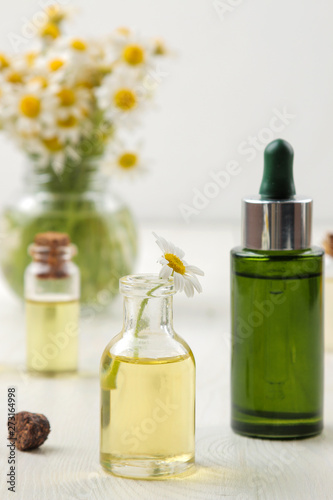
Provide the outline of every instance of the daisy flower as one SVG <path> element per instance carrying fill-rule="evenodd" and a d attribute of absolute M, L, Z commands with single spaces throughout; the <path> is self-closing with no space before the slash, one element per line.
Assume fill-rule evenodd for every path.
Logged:
<path fill-rule="evenodd" d="M 57 118 L 53 123 L 49 125 L 48 129 L 43 132 L 43 136 L 47 138 L 52 138 L 54 135 L 60 138 L 61 142 L 66 142 L 77 143 L 83 133 L 84 125 L 88 125 L 87 121 L 81 122 L 77 117 L 71 114 L 64 118 Z"/>
<path fill-rule="evenodd" d="M 159 274 L 160 278 L 167 279 L 173 275 L 174 281 L 175 289 L 180 292 L 184 291 L 188 297 L 192 297 L 194 294 L 194 290 L 201 294 L 202 288 L 196 275 L 204 276 L 204 272 L 197 267 L 192 265 L 188 265 L 186 261 L 183 258 L 185 254 L 184 251 L 177 247 L 172 243 L 167 241 L 162 237 L 159 236 L 155 233 L 153 233 L 157 244 L 163 253 L 162 257 L 157 261 L 163 266 Z"/>
<path fill-rule="evenodd" d="M 40 133 L 52 122 L 54 114 L 54 107 L 56 103 L 52 96 L 46 94 L 43 89 L 25 86 L 21 86 L 14 92 L 4 92 L 2 104 L 2 115 L 3 119 L 8 121 L 9 126 L 18 133 L 30 134 Z"/>
<path fill-rule="evenodd" d="M 71 55 L 69 50 L 61 50 L 55 47 L 54 47 L 43 54 L 37 59 L 34 64 L 34 71 L 38 76 L 42 76 L 51 80 L 54 82 L 60 82 L 66 79 L 67 82 L 67 76 L 68 72 L 72 72 L 76 68 L 71 59 Z"/>
<path fill-rule="evenodd" d="M 144 97 L 142 92 L 143 88 L 135 70 L 128 69 L 120 66 L 109 75 L 105 77 L 100 88 L 96 91 L 99 107 L 104 110 L 107 117 L 112 121 L 119 121 L 124 120 L 127 126 L 130 118 L 133 124 L 136 120 L 143 106 Z"/>
<path fill-rule="evenodd" d="M 134 33 L 128 32 L 129 33 L 116 31 L 110 38 L 114 58 L 118 63 L 122 63 L 134 69 L 140 71 L 149 69 L 149 67 L 153 66 L 156 46 L 152 41 L 144 38 Z"/>
<path fill-rule="evenodd" d="M 58 103 L 56 114 L 60 120 L 66 120 L 68 117 L 73 116 L 79 120 L 81 120 L 87 117 L 91 111 L 92 107 L 92 93 L 87 88 L 81 87 L 74 87 L 66 85 L 55 85 L 50 89 L 56 98 Z"/>
<path fill-rule="evenodd" d="M 32 47 L 20 54 L 10 55 L 0 52 L 0 126 L 30 157 L 37 168 L 52 167 L 58 173 L 75 164 L 80 168 L 80 156 L 97 158 L 106 153 L 106 163 L 100 167 L 129 176 L 145 171 L 144 163 L 136 147 L 128 146 L 117 142 L 118 134 L 127 129 L 131 130 L 140 123 L 140 111 L 144 111 L 154 92 L 147 79 L 157 57 L 166 52 L 162 42 L 144 38 L 126 28 L 120 28 L 109 36 L 92 38 L 65 36 L 62 31 L 62 26 L 73 10 L 58 3 L 45 7 L 46 15 L 45 20 L 39 27 L 39 36 Z"/>
<path fill-rule="evenodd" d="M 112 148 L 109 148 L 109 154 L 103 165 L 103 171 L 106 173 L 114 173 L 120 176 L 133 176 L 144 173 L 146 170 L 144 161 L 141 156 L 139 147 L 127 147 L 121 140 L 114 143 Z"/>

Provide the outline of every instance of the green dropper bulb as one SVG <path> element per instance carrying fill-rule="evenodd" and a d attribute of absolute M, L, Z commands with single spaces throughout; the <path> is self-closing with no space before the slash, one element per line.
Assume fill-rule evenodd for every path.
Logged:
<path fill-rule="evenodd" d="M 282 139 L 277 139 L 267 145 L 264 152 L 264 169 L 262 182 L 260 188 L 259 193 L 264 198 L 281 200 L 290 198 L 296 194 L 293 176 L 293 162 L 294 152 L 292 146 L 286 141 Z"/>

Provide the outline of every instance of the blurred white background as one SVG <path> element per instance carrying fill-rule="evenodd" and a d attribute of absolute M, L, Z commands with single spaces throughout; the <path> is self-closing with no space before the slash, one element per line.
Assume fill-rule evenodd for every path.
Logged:
<path fill-rule="evenodd" d="M 178 0 L 83 0 L 79 1 L 63 0 L 58 3 L 77 6 L 80 12 L 69 28 L 75 34 L 105 34 L 119 26 L 129 26 L 144 34 L 162 36 L 176 54 L 164 67 L 166 75 L 157 93 L 157 108 L 146 117 L 143 133 L 146 157 L 152 160 L 149 174 L 134 182 L 116 181 L 116 188 L 131 205 L 139 221 L 164 221 L 185 223 L 181 208 L 183 204 L 196 209 L 188 218 L 189 224 L 223 221 L 238 221 L 240 216 L 240 197 L 257 192 L 261 179 L 263 147 L 274 138 L 282 137 L 290 141 L 295 148 L 295 180 L 298 193 L 309 194 L 315 198 L 315 221 L 328 224 L 333 217 L 333 150 L 332 146 L 333 76 L 333 3 L 329 0 L 318 2 L 310 0 Z M 0 50 L 11 51 L 10 35 L 14 33 L 20 35 L 28 19 L 50 2 L 46 0 L 16 0 L 7 3 L 0 19 Z M 1 181 L 0 186 L 0 207 L 20 184 L 25 166 L 24 158 L 5 137 L 0 136 Z M 222 187 L 212 186 L 212 172 L 219 173 L 226 183 Z M 209 196 L 198 201 L 199 192 Z M 232 174 L 224 174 L 233 167 Z"/>

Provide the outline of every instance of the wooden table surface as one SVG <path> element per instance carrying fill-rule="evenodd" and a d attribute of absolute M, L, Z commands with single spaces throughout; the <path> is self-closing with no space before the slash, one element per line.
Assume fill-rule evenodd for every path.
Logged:
<path fill-rule="evenodd" d="M 238 229 L 215 227 L 205 229 L 189 227 L 165 228 L 159 231 L 187 251 L 188 261 L 204 269 L 207 276 L 202 280 L 205 292 L 192 300 L 180 295 L 175 298 L 174 317 L 175 329 L 192 347 L 197 362 L 197 413 L 196 466 L 193 473 L 187 477 L 156 481 L 138 481 L 116 478 L 104 472 L 99 465 L 99 389 L 98 368 L 100 356 L 106 344 L 122 327 L 122 302 L 118 298 L 110 311 L 99 315 L 94 308 L 84 314 L 81 321 L 80 370 L 76 376 L 54 379 L 29 376 L 25 371 L 24 311 L 22 306 L 0 280 L 0 325 L 1 339 L 0 362 L 0 500 L 15 498 L 19 500 L 105 500 L 219 499 L 224 497 L 240 500 L 318 500 L 333 499 L 333 354 L 325 354 L 325 430 L 321 436 L 307 440 L 280 442 L 244 438 L 233 434 L 229 425 L 230 412 L 229 389 L 230 348 L 229 335 L 229 249 L 238 243 Z M 44 414 L 49 418 L 52 430 L 47 441 L 40 449 L 30 452 L 16 452 L 16 494 L 7 491 L 8 453 L 6 434 L 7 408 L 7 390 L 9 386 L 16 386 L 17 411 L 25 410 Z M 158 272 L 156 262 L 159 252 L 149 232 L 157 227 L 145 227 L 140 232 L 142 249 L 137 268 L 137 272 Z"/>

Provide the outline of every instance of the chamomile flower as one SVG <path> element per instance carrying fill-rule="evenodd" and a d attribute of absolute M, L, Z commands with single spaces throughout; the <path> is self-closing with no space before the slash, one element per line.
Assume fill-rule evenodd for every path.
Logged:
<path fill-rule="evenodd" d="M 135 72 L 122 67 L 117 69 L 105 78 L 101 87 L 96 90 L 97 97 L 100 108 L 105 111 L 106 116 L 111 120 L 126 120 L 126 125 L 137 121 L 139 112 L 144 104 L 143 87 Z"/>
<path fill-rule="evenodd" d="M 157 55 L 156 50 L 156 43 L 142 37 L 135 33 L 132 33 L 123 29 L 122 31 L 117 30 L 110 38 L 111 42 L 111 53 L 115 61 L 115 66 L 123 64 L 135 70 L 142 75 L 146 74 L 148 69 L 153 66 L 154 58 Z"/>
<path fill-rule="evenodd" d="M 147 72 L 158 54 L 164 53 L 164 48 L 155 41 L 143 38 L 126 28 L 119 28 L 112 36 L 94 38 L 63 36 L 62 25 L 72 9 L 55 4 L 45 8 L 47 17 L 40 28 L 39 37 L 32 48 L 20 54 L 9 55 L 0 52 L 0 126 L 33 160 L 37 168 L 52 165 L 57 173 L 76 164 L 80 167 L 81 156 L 96 157 L 106 153 L 106 168 L 110 171 L 130 175 L 145 171 L 144 163 L 136 147 L 127 147 L 117 141 L 118 134 L 126 127 L 137 124 L 140 113 L 153 93 L 151 88 L 146 83 Z"/>
<path fill-rule="evenodd" d="M 2 103 L 2 108 L 1 112 L 3 119 L 8 121 L 11 125 L 11 131 L 15 130 L 18 133 L 22 133 L 26 135 L 32 135 L 39 133 L 53 121 L 53 111 L 55 102 L 50 95 L 45 94 L 44 89 L 21 86 L 14 92 L 4 92 Z"/>
<path fill-rule="evenodd" d="M 30 75 L 30 67 L 27 59 L 16 56 L 10 58 L 10 60 L 4 56 L 0 56 L 0 76 L 1 88 L 12 85 L 14 90 L 17 85 L 25 83 L 27 79 Z"/>
<path fill-rule="evenodd" d="M 57 48 L 52 48 L 36 60 L 34 66 L 34 72 L 40 76 L 47 78 L 52 79 L 53 82 L 60 82 L 64 80 L 67 76 L 68 70 L 71 71 L 71 60 L 69 52 L 57 50 Z"/>
<path fill-rule="evenodd" d="M 138 70 L 142 70 L 146 71 L 147 68 L 153 65 L 153 45 L 147 41 L 136 36 L 132 36 L 134 37 L 129 37 L 120 49 L 119 58 L 120 61 L 128 66 Z"/>
<path fill-rule="evenodd" d="M 66 85 L 57 85 L 51 88 L 51 90 L 57 99 L 58 105 L 56 112 L 57 117 L 62 120 L 66 119 L 70 116 L 74 116 L 79 120 L 83 119 L 90 114 L 92 106 L 92 93 L 87 89 L 83 87 L 74 87 Z"/>
<path fill-rule="evenodd" d="M 133 177 L 146 172 L 146 167 L 140 153 L 139 147 L 128 147 L 122 142 L 119 141 L 114 144 L 112 148 L 109 148 L 109 153 L 104 163 L 103 168 L 104 172 L 108 174 L 114 173 L 122 177 Z"/>
<path fill-rule="evenodd" d="M 60 138 L 61 142 L 68 142 L 76 144 L 79 140 L 82 134 L 82 125 L 83 125 L 77 117 L 73 115 L 69 115 L 64 118 L 57 118 L 49 127 L 45 134 L 47 138 L 55 136 Z"/>
<path fill-rule="evenodd" d="M 180 292 L 185 291 L 185 294 L 189 297 L 193 297 L 195 289 L 198 293 L 202 293 L 202 288 L 196 275 L 204 276 L 204 272 L 197 267 L 192 265 L 188 265 L 186 261 L 183 258 L 185 254 L 184 251 L 177 247 L 172 243 L 167 241 L 162 237 L 159 236 L 155 233 L 153 233 L 157 244 L 164 254 L 162 256 L 158 261 L 162 266 L 159 276 L 164 279 L 167 279 L 173 276 L 174 280 L 175 289 Z"/>

